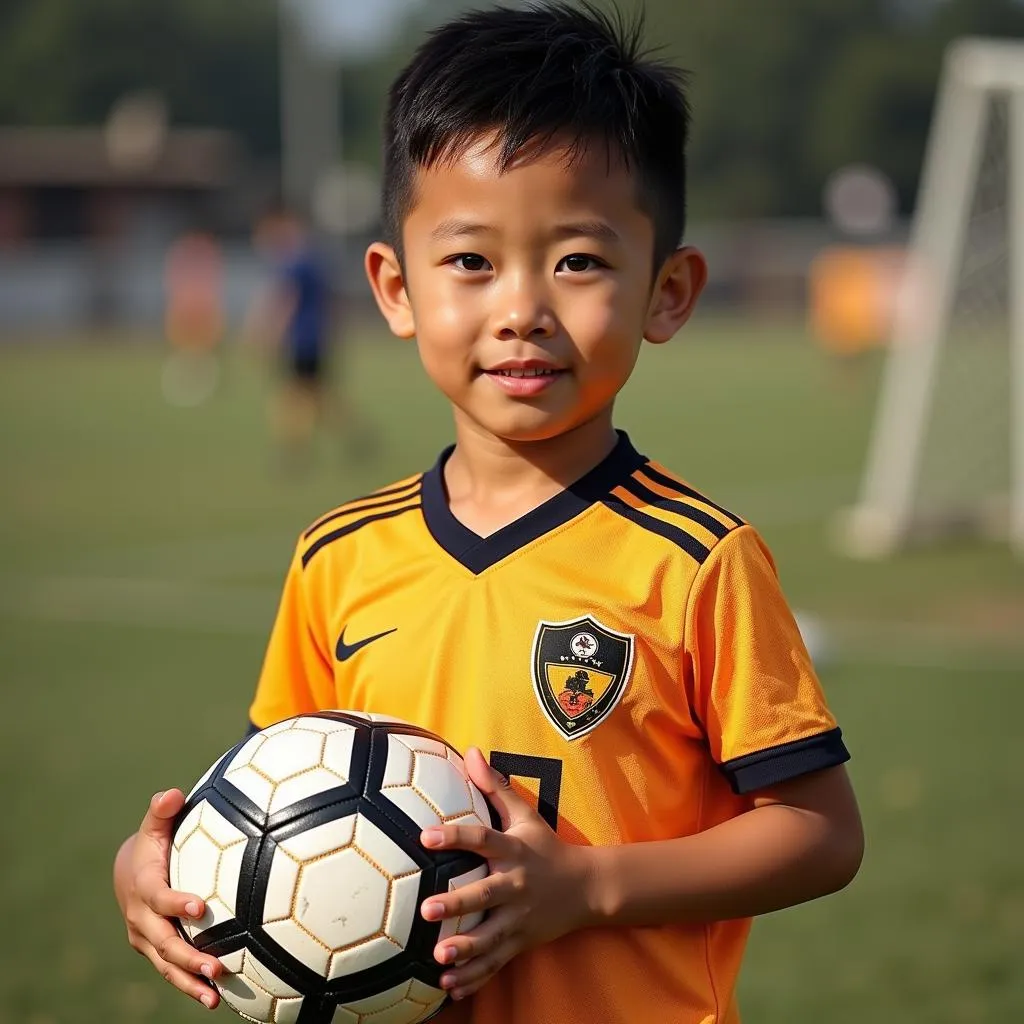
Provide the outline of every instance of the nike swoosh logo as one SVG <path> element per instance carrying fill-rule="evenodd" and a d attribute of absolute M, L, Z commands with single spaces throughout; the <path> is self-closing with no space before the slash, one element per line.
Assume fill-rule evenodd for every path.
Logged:
<path fill-rule="evenodd" d="M 346 644 L 344 639 L 345 629 L 343 629 L 336 646 L 336 657 L 339 662 L 343 662 L 347 660 L 360 650 L 368 645 L 381 638 L 397 631 L 396 627 L 350 644 Z"/>

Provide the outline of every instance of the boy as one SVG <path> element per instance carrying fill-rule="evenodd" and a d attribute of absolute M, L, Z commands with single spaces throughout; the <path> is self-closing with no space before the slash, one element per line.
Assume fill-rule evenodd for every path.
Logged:
<path fill-rule="evenodd" d="M 468 772 L 500 811 L 503 831 L 447 826 L 423 834 L 426 846 L 476 849 L 490 861 L 490 878 L 423 903 L 430 921 L 486 907 L 489 916 L 474 932 L 439 943 L 435 952 L 454 1000 L 437 1019 L 538 1024 L 590 1021 L 736 1024 L 735 981 L 751 917 L 837 891 L 855 876 L 863 851 L 858 811 L 842 764 L 848 757 L 778 584 L 770 557 L 753 529 L 635 450 L 612 426 L 613 399 L 629 377 L 642 341 L 666 343 L 688 319 L 706 278 L 705 261 L 694 248 L 681 247 L 687 109 L 677 74 L 638 55 L 638 39 L 591 9 L 552 3 L 471 14 L 439 30 L 426 42 L 392 89 L 385 150 L 385 218 L 390 242 L 371 245 L 365 262 L 377 302 L 395 335 L 416 339 L 426 372 L 452 403 L 457 439 L 432 469 L 334 511 L 311 525 L 297 546 L 250 717 L 256 727 L 308 710 L 335 706 L 379 711 L 432 728 L 467 753 Z M 167 888 L 166 848 L 180 792 L 155 797 L 142 828 L 117 856 L 116 887 L 133 942 L 173 984 L 213 1006 L 217 998 L 196 975 L 216 976 L 220 965 L 185 945 L 162 915 L 202 914 L 201 900 Z"/>

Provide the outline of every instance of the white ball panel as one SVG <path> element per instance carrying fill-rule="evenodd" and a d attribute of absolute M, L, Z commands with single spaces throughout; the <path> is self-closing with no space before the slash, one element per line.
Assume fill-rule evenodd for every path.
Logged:
<path fill-rule="evenodd" d="M 406 720 L 390 716 L 377 713 L 370 713 L 363 716 L 375 723 L 380 724 L 411 725 L 411 723 Z"/>
<path fill-rule="evenodd" d="M 340 732 L 346 732 L 350 734 L 354 732 L 354 727 L 347 723 L 328 719 L 309 716 L 303 716 L 296 721 L 295 727 L 328 735 Z"/>
<path fill-rule="evenodd" d="M 177 828 L 174 837 L 172 845 L 174 849 L 180 849 L 187 838 L 199 828 L 202 808 L 206 802 L 201 802 L 192 808 Z"/>
<path fill-rule="evenodd" d="M 178 855 L 178 881 L 180 890 L 194 893 L 205 900 L 213 896 L 216 891 L 217 872 L 221 851 L 201 828 L 191 834 L 182 845 Z"/>
<path fill-rule="evenodd" d="M 246 848 L 246 843 L 242 842 L 233 845 L 222 852 L 217 877 L 217 893 L 234 916 L 237 912 L 236 904 L 238 881 Z"/>
<path fill-rule="evenodd" d="M 406 746 L 415 753 L 424 753 L 433 754 L 445 759 L 449 748 L 442 742 L 415 734 L 394 734 L 394 739 Z"/>
<path fill-rule="evenodd" d="M 413 765 L 413 753 L 406 745 L 399 743 L 394 735 L 388 735 L 388 755 L 382 782 L 382 788 L 399 785 L 407 785 L 411 782 Z"/>
<path fill-rule="evenodd" d="M 244 959 L 244 974 L 250 979 L 275 998 L 291 998 L 300 997 L 300 993 L 282 980 L 250 951 L 246 949 Z"/>
<path fill-rule="evenodd" d="M 445 995 L 441 990 L 413 981 L 400 984 L 374 996 L 345 1004 L 344 1008 L 356 1014 L 358 1020 L 374 1024 L 411 1024 L 424 1019 L 440 1005 Z"/>
<path fill-rule="evenodd" d="M 347 782 L 351 776 L 352 753 L 356 731 L 352 726 L 335 723 L 330 723 L 338 726 L 337 730 L 327 735 L 322 757 L 322 763 L 324 767 L 338 776 L 343 782 Z"/>
<path fill-rule="evenodd" d="M 225 1001 L 241 1014 L 250 1018 L 282 1024 L 296 1021 L 303 999 L 298 992 L 286 984 L 264 965 L 248 949 L 232 955 L 232 967 L 234 972 L 219 979 L 218 986 Z M 221 958 L 226 967 L 228 958 Z"/>
<path fill-rule="evenodd" d="M 331 1020 L 331 1024 L 361 1024 L 360 1015 L 347 1009 L 345 1006 L 340 1006 L 335 1009 L 334 1014 Z"/>
<path fill-rule="evenodd" d="M 225 773 L 248 764 L 257 750 L 265 743 L 272 730 L 279 730 L 287 724 L 281 723 L 268 730 L 252 735 L 239 749 L 226 768 Z"/>
<path fill-rule="evenodd" d="M 427 828 L 441 824 L 441 820 L 437 813 L 420 795 L 410 788 L 404 787 L 396 787 L 382 790 L 381 795 L 385 797 L 413 820 L 421 828 Z"/>
<path fill-rule="evenodd" d="M 333 979 L 381 964 L 402 951 L 396 944 L 384 936 L 378 936 L 367 941 L 362 941 L 333 954 L 329 968 L 329 979 Z"/>
<path fill-rule="evenodd" d="M 240 842 L 245 843 L 246 835 L 227 819 L 212 805 L 204 800 L 199 806 L 200 810 L 200 828 L 222 849 Z"/>
<path fill-rule="evenodd" d="M 442 923 L 439 935 L 439 942 L 454 935 L 466 933 L 482 921 L 484 917 L 484 913 L 473 913 L 456 918 L 445 919 Z M 489 872 L 486 863 L 451 879 L 449 883 L 448 891 L 452 892 L 465 885 L 486 878 Z"/>
<path fill-rule="evenodd" d="M 326 978 L 331 951 L 315 939 L 291 919 L 276 921 L 265 926 L 266 933 L 286 950 L 312 970 Z"/>
<path fill-rule="evenodd" d="M 393 881 L 391 885 L 391 898 L 387 909 L 386 934 L 403 948 L 407 945 L 418 911 L 418 899 L 420 876 L 418 872 Z"/>
<path fill-rule="evenodd" d="M 251 760 L 251 766 L 275 782 L 281 782 L 301 772 L 306 771 L 320 764 L 325 739 L 322 735 L 299 729 L 293 729 L 269 738 L 255 753 Z"/>
<path fill-rule="evenodd" d="M 347 847 L 351 844 L 354 837 L 357 815 L 350 814 L 299 833 L 285 840 L 279 844 L 289 855 L 300 862 L 305 862 Z"/>
<path fill-rule="evenodd" d="M 431 755 L 417 754 L 414 761 L 413 784 L 438 811 L 443 819 L 464 815 L 473 809 L 472 799 L 467 780 L 447 758 L 442 758 Z"/>
<path fill-rule="evenodd" d="M 227 972 L 233 973 L 237 973 L 241 971 L 243 967 L 246 950 L 244 948 L 224 955 L 218 958 Z"/>
<path fill-rule="evenodd" d="M 322 767 L 317 767 L 309 771 L 305 771 L 279 784 L 276 788 L 267 809 L 269 813 L 273 814 L 299 801 L 339 786 L 341 780 L 333 773 Z"/>
<path fill-rule="evenodd" d="M 382 931 L 388 898 L 389 882 L 382 874 L 354 850 L 346 850 L 306 865 L 300 875 L 293 918 L 327 947 L 336 951 Z"/>
<path fill-rule="evenodd" d="M 291 916 L 300 867 L 298 863 L 277 849 L 273 855 L 264 906 L 263 918 L 264 922 L 285 919 Z"/>
<path fill-rule="evenodd" d="M 354 845 L 364 852 L 370 860 L 381 868 L 385 874 L 394 877 L 419 872 L 416 863 L 392 840 L 367 818 L 356 816 Z"/>
<path fill-rule="evenodd" d="M 236 787 L 260 808 L 265 810 L 271 801 L 275 787 L 273 783 L 260 775 L 249 766 L 245 765 L 238 768 L 233 768 L 225 774 L 225 780 Z"/>

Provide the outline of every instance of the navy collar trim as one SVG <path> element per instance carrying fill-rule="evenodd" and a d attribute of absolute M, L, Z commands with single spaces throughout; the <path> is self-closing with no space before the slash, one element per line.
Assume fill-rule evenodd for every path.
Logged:
<path fill-rule="evenodd" d="M 487 537 L 479 536 L 464 525 L 451 513 L 444 481 L 444 466 L 454 450 L 454 445 L 445 449 L 433 467 L 424 474 L 422 488 L 422 511 L 427 528 L 440 547 L 474 574 L 479 574 L 518 550 L 571 520 L 608 495 L 611 490 L 623 483 L 649 460 L 638 453 L 624 432 L 618 431 L 618 443 L 608 456 L 576 482 L 525 515 Z"/>

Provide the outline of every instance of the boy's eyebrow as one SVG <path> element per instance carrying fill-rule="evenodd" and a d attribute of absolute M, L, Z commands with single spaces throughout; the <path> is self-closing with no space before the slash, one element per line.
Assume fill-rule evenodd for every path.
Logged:
<path fill-rule="evenodd" d="M 551 232 L 552 237 L 558 239 L 573 237 L 588 237 L 613 243 L 621 241 L 619 234 L 606 222 L 599 220 L 560 224 L 554 227 Z M 490 233 L 496 230 L 484 224 L 452 218 L 441 221 L 431 232 L 431 240 L 440 241 L 460 237 Z"/>

